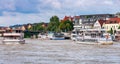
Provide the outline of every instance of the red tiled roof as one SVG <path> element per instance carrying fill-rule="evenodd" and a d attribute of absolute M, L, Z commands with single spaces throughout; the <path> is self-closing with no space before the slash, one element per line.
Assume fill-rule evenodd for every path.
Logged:
<path fill-rule="evenodd" d="M 104 23 L 108 24 L 117 23 L 120 23 L 120 18 L 111 18 Z"/>
<path fill-rule="evenodd" d="M 60 21 L 63 22 L 67 20 L 73 21 L 73 18 L 70 16 L 66 16 L 63 18 L 64 19 Z"/>
<path fill-rule="evenodd" d="M 104 24 L 106 20 L 98 20 L 98 21 L 102 27 L 103 24 L 103 22 Z"/>

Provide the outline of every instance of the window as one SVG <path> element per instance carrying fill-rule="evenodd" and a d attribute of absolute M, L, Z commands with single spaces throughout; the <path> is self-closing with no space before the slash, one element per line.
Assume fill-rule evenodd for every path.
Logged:
<path fill-rule="evenodd" d="M 109 22 L 112 23 L 112 21 Z"/>
<path fill-rule="evenodd" d="M 115 27 L 118 28 L 118 26 Z"/>
<path fill-rule="evenodd" d="M 115 30 L 115 25 L 114 28 Z"/>

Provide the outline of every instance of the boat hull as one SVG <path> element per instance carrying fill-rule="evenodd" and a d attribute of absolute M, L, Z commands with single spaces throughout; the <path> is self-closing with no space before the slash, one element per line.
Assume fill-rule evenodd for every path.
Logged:
<path fill-rule="evenodd" d="M 65 38 L 60 38 L 55 37 L 51 38 L 51 40 L 65 40 Z"/>
<path fill-rule="evenodd" d="M 25 40 L 17 40 L 11 39 L 13 40 L 8 39 L 10 40 L 3 40 L 2 42 L 5 44 L 10 44 L 14 43 L 25 44 Z"/>

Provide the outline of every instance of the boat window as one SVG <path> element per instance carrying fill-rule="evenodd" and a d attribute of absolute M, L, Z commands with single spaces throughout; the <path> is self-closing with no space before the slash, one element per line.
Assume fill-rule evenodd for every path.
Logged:
<path fill-rule="evenodd" d="M 78 37 L 75 35 L 71 36 L 74 37 Z"/>
<path fill-rule="evenodd" d="M 74 34 L 77 32 L 72 32 Z"/>
<path fill-rule="evenodd" d="M 59 37 L 64 37 L 64 34 L 56 33 L 52 36 Z"/>

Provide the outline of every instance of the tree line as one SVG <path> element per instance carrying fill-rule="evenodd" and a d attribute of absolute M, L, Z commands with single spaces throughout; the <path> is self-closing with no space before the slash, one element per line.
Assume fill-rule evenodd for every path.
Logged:
<path fill-rule="evenodd" d="M 69 20 L 65 20 L 64 22 L 61 22 L 58 16 L 53 16 L 50 18 L 50 22 L 46 25 L 48 26 L 44 25 L 44 23 L 43 22 L 39 23 L 33 25 L 32 28 L 28 29 L 31 31 L 35 31 L 48 32 L 46 31 L 55 32 L 68 32 L 73 30 L 73 22 Z"/>

